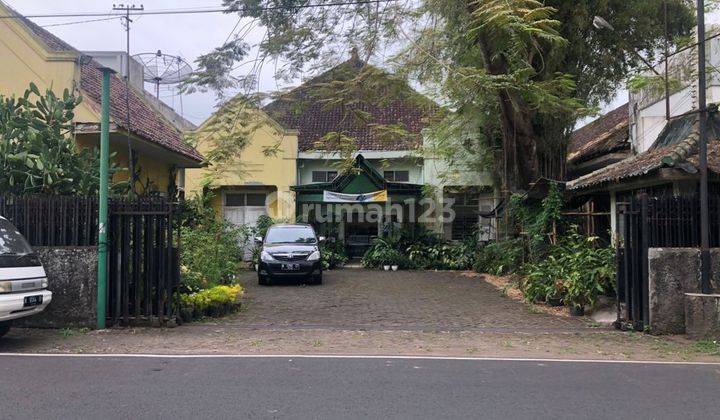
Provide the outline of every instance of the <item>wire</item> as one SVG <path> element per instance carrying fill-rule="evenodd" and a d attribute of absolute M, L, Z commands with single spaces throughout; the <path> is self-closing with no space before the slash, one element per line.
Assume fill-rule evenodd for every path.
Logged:
<path fill-rule="evenodd" d="M 130 16 L 163 15 L 192 14 L 223 13 L 231 13 L 257 11 L 288 10 L 293 10 L 313 8 L 344 6 L 375 4 L 394 2 L 398 0 L 359 0 L 355 1 L 346 1 L 318 4 L 307 4 L 292 6 L 277 6 L 255 7 L 232 9 L 219 8 L 211 9 L 173 9 L 162 10 L 129 12 Z M 46 18 L 79 17 L 107 16 L 108 12 L 76 12 L 74 13 L 40 14 L 28 15 L 1 15 L 0 19 Z"/>
<path fill-rule="evenodd" d="M 95 19 L 76 21 L 60 23 L 44 25 L 40 26 L 43 28 L 71 25 L 87 23 L 105 21 L 106 21 L 124 18 L 121 16 L 115 16 L 113 17 L 103 18 L 99 19 Z"/>

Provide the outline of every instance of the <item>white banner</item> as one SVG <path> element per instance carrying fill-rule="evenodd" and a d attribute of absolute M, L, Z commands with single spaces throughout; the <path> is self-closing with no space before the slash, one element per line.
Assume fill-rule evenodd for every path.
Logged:
<path fill-rule="evenodd" d="M 380 202 L 387 202 L 387 190 L 382 190 L 368 193 L 356 194 L 347 194 L 329 191 L 325 190 L 323 193 L 323 202 L 340 203 L 357 203 Z"/>

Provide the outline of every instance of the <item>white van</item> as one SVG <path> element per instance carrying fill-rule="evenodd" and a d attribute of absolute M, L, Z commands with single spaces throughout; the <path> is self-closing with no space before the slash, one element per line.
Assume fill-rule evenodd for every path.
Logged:
<path fill-rule="evenodd" d="M 48 282 L 45 271 L 39 259 L 25 239 L 8 220 L 0 216 L 0 337 L 7 333 L 13 320 L 38 313 L 44 310 L 52 299 L 52 293 L 47 290 Z"/>

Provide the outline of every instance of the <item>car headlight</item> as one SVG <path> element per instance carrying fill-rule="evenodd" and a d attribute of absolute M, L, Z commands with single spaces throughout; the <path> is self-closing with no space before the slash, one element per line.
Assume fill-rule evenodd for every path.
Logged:
<path fill-rule="evenodd" d="M 308 262 L 309 261 L 316 261 L 320 259 L 320 252 L 321 251 L 317 250 L 313 252 L 307 257 Z"/>
<path fill-rule="evenodd" d="M 47 278 L 44 278 L 41 283 L 41 287 L 44 289 L 48 287 L 48 282 Z"/>
<path fill-rule="evenodd" d="M 0 281 L 0 293 L 8 293 L 12 292 L 12 285 L 10 281 Z"/>
<path fill-rule="evenodd" d="M 265 262 L 275 261 L 274 257 L 266 251 L 263 250 L 261 253 L 261 259 L 264 263 Z"/>

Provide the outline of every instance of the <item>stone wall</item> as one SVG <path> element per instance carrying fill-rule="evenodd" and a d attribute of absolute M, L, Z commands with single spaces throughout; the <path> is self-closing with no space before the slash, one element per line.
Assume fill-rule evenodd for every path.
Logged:
<path fill-rule="evenodd" d="M 648 252 L 649 315 L 649 323 L 653 332 L 665 334 L 680 334 L 685 333 L 685 293 L 700 293 L 700 248 L 650 248 Z M 711 249 L 711 279 L 715 291 L 720 283 L 720 249 Z"/>
<path fill-rule="evenodd" d="M 685 296 L 685 308 L 686 330 L 687 336 L 692 339 L 711 339 L 715 340 L 720 339 L 720 294 L 709 294 L 687 293 Z"/>
<path fill-rule="evenodd" d="M 53 294 L 51 303 L 42 313 L 15 321 L 16 325 L 32 327 L 49 328 L 84 327 L 94 327 L 96 323 L 97 265 L 97 247 L 34 247 L 42 262 L 48 277 L 49 284 L 48 288 Z"/>

